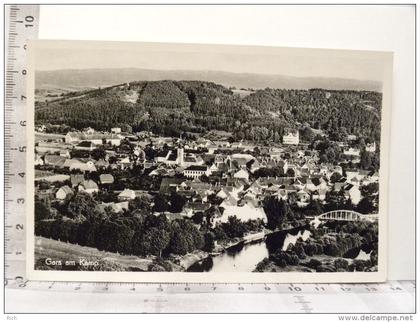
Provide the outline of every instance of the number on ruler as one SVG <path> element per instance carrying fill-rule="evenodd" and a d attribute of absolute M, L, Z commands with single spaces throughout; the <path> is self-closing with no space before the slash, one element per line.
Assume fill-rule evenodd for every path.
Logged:
<path fill-rule="evenodd" d="M 293 292 L 293 291 L 297 292 L 301 292 L 303 290 L 299 287 L 295 286 L 290 286 L 288 289 Z"/>
<path fill-rule="evenodd" d="M 25 22 L 29 23 L 27 24 L 25 24 L 25 26 L 26 28 L 31 27 L 33 27 L 34 17 L 30 15 L 29 15 L 25 17 Z"/>

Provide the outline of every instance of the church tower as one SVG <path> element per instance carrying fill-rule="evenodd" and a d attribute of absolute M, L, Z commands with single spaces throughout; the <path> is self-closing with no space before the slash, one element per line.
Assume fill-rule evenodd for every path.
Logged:
<path fill-rule="evenodd" d="M 177 164 L 181 166 L 184 164 L 184 149 L 182 148 L 178 148 L 177 151 Z"/>

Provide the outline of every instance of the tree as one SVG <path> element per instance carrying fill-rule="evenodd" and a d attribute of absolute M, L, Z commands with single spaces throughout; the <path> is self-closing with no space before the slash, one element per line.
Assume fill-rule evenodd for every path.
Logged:
<path fill-rule="evenodd" d="M 141 197 L 137 197 L 133 200 L 129 200 L 129 209 L 133 211 L 136 210 L 136 213 L 139 214 L 145 215 L 150 214 L 152 210 L 151 203 L 148 197 L 144 196 L 139 196 Z"/>
<path fill-rule="evenodd" d="M 210 232 L 206 232 L 204 235 L 204 243 L 203 250 L 208 252 L 212 252 L 214 250 L 215 244 L 215 238 L 214 234 Z"/>
<path fill-rule="evenodd" d="M 87 219 L 89 220 L 98 217 L 98 213 L 96 210 L 97 203 L 92 196 L 86 193 L 82 192 L 75 194 L 69 202 L 67 208 L 67 213 L 71 219 L 72 218 L 82 220 Z"/>
<path fill-rule="evenodd" d="M 356 209 L 359 213 L 366 214 L 370 214 L 374 211 L 375 207 L 374 207 L 372 202 L 371 202 L 370 198 L 366 197 L 363 197 L 358 204 L 356 208 Z"/>
<path fill-rule="evenodd" d="M 105 159 L 106 155 L 106 152 L 104 148 L 102 147 L 101 147 L 94 149 L 91 153 L 91 157 L 96 160 Z"/>
<path fill-rule="evenodd" d="M 186 198 L 185 197 L 178 194 L 178 193 L 175 192 L 171 194 L 169 204 L 170 202 L 170 206 L 169 208 L 170 212 L 174 213 L 178 213 L 182 211 L 184 206 L 186 202 Z"/>
<path fill-rule="evenodd" d="M 288 203 L 284 201 L 273 196 L 265 198 L 263 203 L 264 205 L 264 210 L 266 214 L 267 218 L 267 227 L 270 229 L 275 229 L 281 227 L 282 223 L 288 218 L 293 217 L 293 213 L 288 204 Z"/>
<path fill-rule="evenodd" d="M 193 251 L 197 249 L 201 249 L 203 247 L 204 243 L 203 237 L 196 227 L 190 222 L 186 220 L 177 220 L 172 223 L 171 230 L 171 238 L 169 246 L 169 251 L 175 254 L 185 254 Z"/>
<path fill-rule="evenodd" d="M 330 180 L 330 182 L 333 183 L 339 182 L 340 181 L 342 177 L 340 173 L 336 172 L 335 172 L 331 175 Z"/>
<path fill-rule="evenodd" d="M 343 190 L 339 190 L 341 191 L 328 191 L 326 194 L 324 210 L 326 211 L 330 211 L 339 209 L 343 209 L 345 206 L 347 201 Z"/>
<path fill-rule="evenodd" d="M 295 177 L 295 171 L 293 169 L 289 168 L 286 172 L 286 176 L 289 177 Z"/>
<path fill-rule="evenodd" d="M 300 137 L 302 140 L 303 141 L 308 142 L 312 142 L 315 137 L 315 135 L 313 131 L 310 127 L 306 126 L 300 132 Z"/>
<path fill-rule="evenodd" d="M 125 123 L 123 124 L 121 124 L 121 131 L 127 133 L 132 133 L 132 128 L 129 124 Z"/>
<path fill-rule="evenodd" d="M 229 216 L 228 221 L 227 223 L 222 223 L 222 227 L 228 237 L 232 238 L 239 237 L 243 237 L 245 232 L 246 232 L 246 227 L 245 223 L 244 223 L 235 216 Z"/>
<path fill-rule="evenodd" d="M 153 210 L 156 212 L 164 212 L 168 210 L 169 208 L 168 200 L 166 196 L 163 194 L 159 193 L 159 194 L 155 196 L 154 201 L 154 205 Z"/>
<path fill-rule="evenodd" d="M 317 200 L 311 200 L 309 204 L 306 206 L 305 211 L 305 215 L 310 216 L 317 216 L 323 213 L 321 206 Z"/>
<path fill-rule="evenodd" d="M 35 198 L 35 221 L 38 221 L 50 218 L 51 214 L 51 208 L 45 204 L 46 203 L 42 201 L 37 198 Z"/>
<path fill-rule="evenodd" d="M 143 255 L 153 254 L 161 257 L 163 251 L 169 244 L 170 238 L 170 234 L 166 231 L 160 229 L 153 227 L 144 233 L 143 237 L 139 246 Z"/>
<path fill-rule="evenodd" d="M 367 170 L 371 168 L 372 164 L 371 154 L 364 149 L 363 149 L 360 156 L 360 167 L 365 170 Z"/>

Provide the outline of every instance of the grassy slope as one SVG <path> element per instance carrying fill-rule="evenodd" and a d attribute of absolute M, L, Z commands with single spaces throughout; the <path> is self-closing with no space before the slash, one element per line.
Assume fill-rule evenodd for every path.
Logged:
<path fill-rule="evenodd" d="M 153 264 L 154 258 L 142 258 L 135 256 L 120 255 L 116 253 L 107 252 L 96 249 L 58 241 L 42 237 L 36 237 L 35 246 L 35 265 L 37 269 L 50 270 L 50 269 L 63 270 L 95 270 L 118 271 L 147 271 L 152 263 Z M 46 257 L 56 261 L 61 260 L 63 265 L 66 260 L 74 260 L 77 264 L 80 258 L 83 258 L 89 261 L 98 261 L 99 266 L 82 267 L 78 265 L 74 266 L 54 266 L 45 264 Z"/>

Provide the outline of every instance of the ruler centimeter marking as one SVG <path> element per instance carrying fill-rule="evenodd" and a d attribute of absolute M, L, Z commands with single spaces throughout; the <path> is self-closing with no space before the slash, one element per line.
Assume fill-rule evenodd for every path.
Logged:
<path fill-rule="evenodd" d="M 26 77 L 28 73 L 26 63 L 26 50 L 27 40 L 37 38 L 39 22 L 39 5 L 5 5 L 5 34 L 4 91 L 4 182 L 4 274 L 5 282 L 25 277 L 25 241 L 26 219 L 25 214 L 26 188 L 26 108 Z"/>

